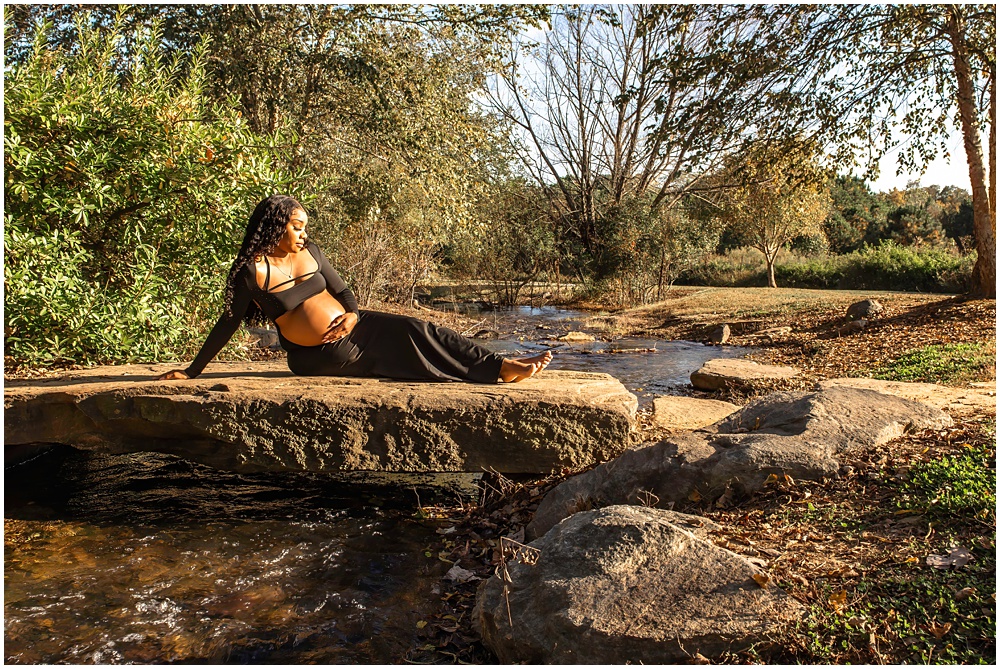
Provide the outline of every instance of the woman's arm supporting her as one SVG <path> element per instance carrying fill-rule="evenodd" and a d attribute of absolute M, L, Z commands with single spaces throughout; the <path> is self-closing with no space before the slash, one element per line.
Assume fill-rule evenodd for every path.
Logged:
<path fill-rule="evenodd" d="M 236 280 L 231 308 L 231 314 L 223 311 L 194 360 L 185 370 L 173 370 L 159 376 L 156 380 L 169 380 L 192 379 L 198 376 L 209 362 L 218 354 L 235 333 L 251 302 L 251 296 L 240 275 Z"/>

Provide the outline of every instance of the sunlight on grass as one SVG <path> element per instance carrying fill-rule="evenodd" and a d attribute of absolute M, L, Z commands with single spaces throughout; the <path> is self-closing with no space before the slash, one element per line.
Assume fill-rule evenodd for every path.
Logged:
<path fill-rule="evenodd" d="M 993 368 L 995 361 L 995 353 L 982 343 L 965 343 L 961 344 L 930 345 L 906 352 L 895 361 L 876 370 L 872 378 L 894 381 L 940 383 L 950 383 L 977 379 Z"/>

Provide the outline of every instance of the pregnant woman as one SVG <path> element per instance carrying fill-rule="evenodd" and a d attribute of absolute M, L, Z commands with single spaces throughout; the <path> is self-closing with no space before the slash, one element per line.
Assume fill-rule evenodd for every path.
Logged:
<path fill-rule="evenodd" d="M 552 358 L 550 351 L 520 360 L 505 359 L 455 332 L 415 318 L 358 309 L 354 295 L 315 244 L 306 239 L 308 217 L 303 207 L 291 197 L 273 194 L 258 205 L 249 220 L 242 246 L 229 272 L 226 287 L 225 308 L 194 361 L 187 369 L 170 371 L 160 376 L 160 380 L 196 378 L 236 332 L 241 320 L 251 323 L 261 321 L 262 315 L 274 322 L 291 371 L 298 375 L 381 377 L 404 380 L 465 381 L 480 383 L 515 382 L 529 378 L 546 367 Z"/>

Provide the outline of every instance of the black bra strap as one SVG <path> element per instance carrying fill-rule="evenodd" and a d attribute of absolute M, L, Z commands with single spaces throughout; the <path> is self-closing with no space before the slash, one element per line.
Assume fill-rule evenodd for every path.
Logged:
<path fill-rule="evenodd" d="M 274 286 L 275 289 L 298 280 L 305 277 L 310 277 L 316 274 L 320 271 L 317 269 L 316 271 L 310 272 L 280 283 Z M 269 289 L 265 292 L 274 292 L 273 289 Z"/>

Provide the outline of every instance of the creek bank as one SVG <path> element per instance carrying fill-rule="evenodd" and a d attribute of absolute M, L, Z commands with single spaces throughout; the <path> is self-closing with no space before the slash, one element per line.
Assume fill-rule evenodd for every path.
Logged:
<path fill-rule="evenodd" d="M 281 361 L 257 363 L 214 363 L 197 380 L 155 381 L 170 365 L 138 365 L 91 368 L 48 379 L 9 381 L 4 388 L 5 455 L 43 443 L 60 443 L 83 449 L 115 453 L 151 451 L 171 454 L 218 468 L 242 471 L 308 471 L 477 472 L 490 469 L 509 474 L 545 474 L 565 468 L 576 469 L 613 458 L 632 440 L 637 399 L 608 374 L 546 370 L 537 377 L 517 384 L 418 383 L 368 379 L 293 376 Z"/>
<path fill-rule="evenodd" d="M 636 504 L 651 500 L 660 505 L 678 504 L 693 497 L 711 499 L 750 493 L 761 488 L 771 475 L 815 480 L 838 475 L 842 457 L 857 449 L 883 444 L 909 430 L 950 426 L 951 418 L 940 410 L 922 403 L 864 389 L 834 388 L 813 392 L 780 392 L 765 396 L 708 428 L 633 447 L 616 459 L 563 482 L 544 498 L 527 530 L 528 538 L 541 537 L 561 520 L 581 509 L 618 504 Z"/>

